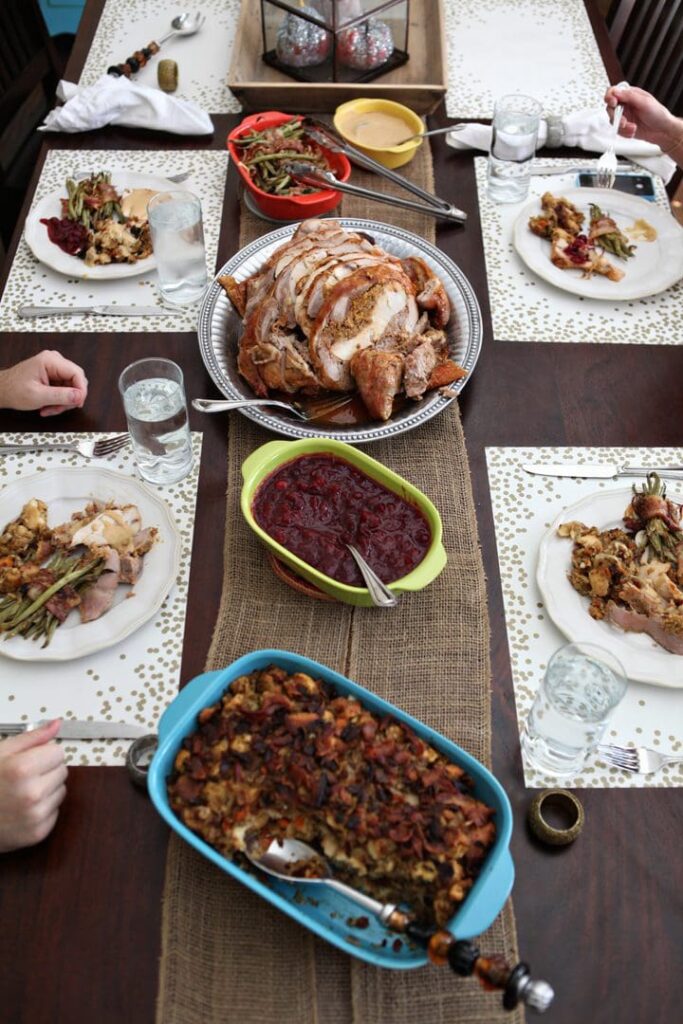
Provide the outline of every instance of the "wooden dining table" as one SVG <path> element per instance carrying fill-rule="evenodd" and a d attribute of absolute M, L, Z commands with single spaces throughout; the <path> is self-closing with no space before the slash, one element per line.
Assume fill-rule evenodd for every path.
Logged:
<path fill-rule="evenodd" d="M 460 399 L 488 588 L 493 674 L 493 768 L 509 795 L 516 821 L 511 847 L 517 873 L 513 894 L 521 956 L 557 990 L 548 1019 L 559 1024 L 631 1024 L 680 1020 L 683 935 L 682 804 L 680 790 L 661 788 L 577 791 L 587 814 L 583 833 L 573 845 L 555 849 L 540 844 L 529 832 L 525 820 L 534 792 L 524 786 L 485 453 L 486 446 L 680 445 L 683 398 L 683 350 L 672 345 L 547 344 L 493 341 L 472 155 L 451 152 L 438 138 L 433 145 L 437 191 L 471 212 L 466 226 L 440 226 L 437 243 L 464 271 L 476 291 L 483 314 L 484 342 L 477 368 Z M 150 1024 L 154 1019 L 160 949 L 161 899 L 168 831 L 143 792 L 132 785 L 123 767 L 71 767 L 66 799 L 54 832 L 40 846 L 0 856 L 0 1020 L 9 1024 Z M 145 356 L 165 356 L 182 366 L 189 397 L 218 394 L 203 365 L 194 333 L 28 333 L 6 334 L 1 340 L 4 366 L 50 347 L 85 367 L 90 387 L 86 407 L 48 422 L 51 430 L 119 432 L 126 427 L 115 380 L 127 363 Z M 183 683 L 202 671 L 220 598 L 226 479 L 226 432 L 224 419 L 192 413 L 190 426 L 204 435 L 181 677 Z M 236 116 L 216 116 L 214 139 L 183 140 L 164 134 L 110 127 L 83 135 L 46 137 L 2 277 L 6 277 L 46 152 L 51 148 L 221 148 Z M 239 219 L 238 178 L 229 168 L 218 256 L 219 267 L 236 251 Z M 88 0 L 66 76 L 77 81 L 104 0 Z M 586 3 L 609 76 L 617 82 L 621 74 L 595 3 Z M 47 425 L 37 414 L 1 411 L 1 431 L 38 431 Z M 414 432 L 415 445 L 423 444 L 429 427 Z M 432 126 L 446 124 L 445 115 L 437 111 Z"/>

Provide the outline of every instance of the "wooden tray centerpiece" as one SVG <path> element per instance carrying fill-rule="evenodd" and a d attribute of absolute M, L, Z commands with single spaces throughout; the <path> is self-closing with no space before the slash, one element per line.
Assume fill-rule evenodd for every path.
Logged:
<path fill-rule="evenodd" d="M 442 0 L 422 0 L 411 5 L 409 29 L 409 61 L 373 81 L 349 83 L 339 82 L 297 82 L 264 62 L 260 4 L 249 0 L 242 0 L 240 15 L 228 78 L 229 87 L 246 111 L 284 110 L 291 112 L 330 112 L 343 102 L 360 97 L 391 99 L 404 104 L 420 114 L 432 113 L 447 92 L 446 53 Z"/>

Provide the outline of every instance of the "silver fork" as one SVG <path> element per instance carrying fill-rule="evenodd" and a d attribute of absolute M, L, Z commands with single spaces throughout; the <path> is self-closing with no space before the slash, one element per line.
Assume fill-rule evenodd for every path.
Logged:
<path fill-rule="evenodd" d="M 57 450 L 74 451 L 87 459 L 108 457 L 118 452 L 130 442 L 130 436 L 128 432 L 95 441 L 57 442 L 41 442 L 17 444 L 0 444 L 0 454 L 9 454 L 15 452 L 43 450 Z"/>
<path fill-rule="evenodd" d="M 175 184 L 179 184 L 185 181 L 192 176 L 193 171 L 189 170 L 173 175 L 159 175 L 168 181 Z M 81 169 L 73 172 L 72 177 L 76 180 L 87 178 L 91 176 L 93 172 Z"/>
<path fill-rule="evenodd" d="M 596 181 L 599 188 L 611 189 L 614 185 L 617 169 L 617 161 L 615 153 L 615 146 L 621 119 L 623 112 L 623 105 L 617 105 L 614 111 L 612 126 L 613 130 L 611 138 L 607 149 L 599 159 L 596 168 Z"/>
<path fill-rule="evenodd" d="M 654 773 L 667 764 L 678 763 L 683 763 L 683 754 L 677 755 L 669 755 L 644 747 L 622 747 L 614 745 L 600 745 L 598 749 L 609 764 L 626 771 L 645 775 Z"/>

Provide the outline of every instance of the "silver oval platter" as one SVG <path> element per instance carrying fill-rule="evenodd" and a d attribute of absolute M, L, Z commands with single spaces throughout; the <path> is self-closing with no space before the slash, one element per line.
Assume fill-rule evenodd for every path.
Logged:
<path fill-rule="evenodd" d="M 337 218 L 344 228 L 369 234 L 375 243 L 397 257 L 420 256 L 443 282 L 451 304 L 451 318 L 447 328 L 451 356 L 468 374 L 448 388 L 456 396 L 468 381 L 478 359 L 482 342 L 482 324 L 479 304 L 470 282 L 453 261 L 438 249 L 412 233 L 390 225 L 362 219 Z M 276 433 L 292 438 L 327 437 L 357 444 L 372 442 L 413 429 L 443 411 L 454 399 L 435 390 L 418 402 L 408 402 L 389 421 L 347 426 L 298 422 L 285 411 L 257 408 L 239 410 L 247 417 Z M 238 373 L 236 361 L 238 340 L 242 331 L 242 321 L 233 308 L 222 286 L 215 279 L 208 289 L 199 312 L 198 331 L 200 351 L 207 370 L 220 391 L 229 399 L 255 398 L 254 393 Z M 219 275 L 231 275 L 241 282 L 258 271 L 275 249 L 288 240 L 298 225 L 287 225 L 257 239 L 232 257 L 219 271 Z"/>

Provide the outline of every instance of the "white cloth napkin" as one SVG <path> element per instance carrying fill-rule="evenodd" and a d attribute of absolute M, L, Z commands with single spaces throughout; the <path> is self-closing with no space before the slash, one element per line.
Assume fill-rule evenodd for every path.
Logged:
<path fill-rule="evenodd" d="M 148 128 L 184 135 L 207 135 L 213 133 L 213 124 L 208 114 L 193 102 L 170 96 L 162 91 L 134 83 L 122 76 L 117 78 L 106 74 L 91 85 L 81 88 L 71 82 L 61 81 L 57 88 L 57 97 L 66 101 L 64 105 L 51 110 L 39 131 L 56 131 L 72 133 L 96 129 L 108 124 Z"/>
<path fill-rule="evenodd" d="M 561 145 L 579 148 L 600 154 L 605 151 L 612 137 L 612 126 L 606 109 L 587 109 L 563 116 L 564 134 Z M 674 161 L 653 144 L 635 139 L 628 139 L 619 135 L 615 142 L 615 151 L 617 155 L 625 157 L 642 166 L 652 173 L 659 175 L 667 185 L 677 168 Z M 447 144 L 456 149 L 476 149 L 488 151 L 491 143 L 492 126 L 480 124 L 469 124 L 456 133 L 449 133 L 446 137 Z M 541 120 L 537 148 L 541 148 L 545 143 L 547 131 L 546 121 Z"/>

